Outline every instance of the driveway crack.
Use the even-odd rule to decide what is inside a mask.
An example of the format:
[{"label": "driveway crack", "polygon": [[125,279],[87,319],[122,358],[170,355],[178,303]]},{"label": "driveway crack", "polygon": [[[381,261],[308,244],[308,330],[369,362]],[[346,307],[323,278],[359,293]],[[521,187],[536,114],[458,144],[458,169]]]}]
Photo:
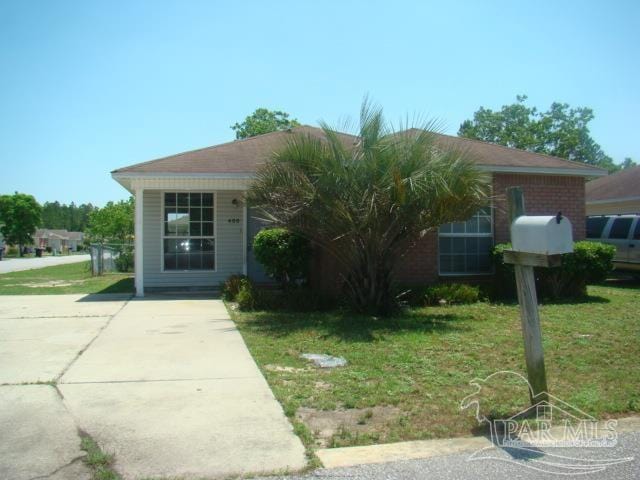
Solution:
[{"label": "driveway crack", "polygon": [[98,331],[94,337],[83,347],[65,367],[58,376],[55,377],[54,382],[56,385],[59,381],[67,372],[78,359],[96,340],[102,333],[110,324],[117,315],[127,306],[131,299],[131,298],[125,300],[122,306],[112,315],[108,317],[108,319],[102,327]]},{"label": "driveway crack", "polygon": [[46,479],[58,473],[64,469],[85,458],[87,454],[83,454],[81,455],[76,457],[67,463],[57,468],[53,471],[47,474],[34,477],[33,477],[28,480],[35,480]]}]

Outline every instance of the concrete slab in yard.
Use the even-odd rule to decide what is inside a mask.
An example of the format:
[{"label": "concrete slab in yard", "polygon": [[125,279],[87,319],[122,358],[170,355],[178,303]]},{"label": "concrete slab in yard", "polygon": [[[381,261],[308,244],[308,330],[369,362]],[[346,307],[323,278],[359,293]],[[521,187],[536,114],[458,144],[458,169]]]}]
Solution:
[{"label": "concrete slab in yard", "polygon": [[221,380],[84,384],[60,385],[65,401],[83,429],[89,433],[105,451],[114,453],[116,461],[115,468],[127,479],[166,477],[171,478],[217,478],[246,473],[297,470],[305,466],[304,450],[299,440],[294,434],[280,407],[261,378]]},{"label": "concrete slab in yard", "polygon": [[58,395],[53,387],[40,385],[0,387],[0,478],[15,480],[30,479],[52,475],[50,478],[70,480],[83,480],[92,477],[80,458],[85,454],[80,449],[80,441],[74,421],[64,407]]}]

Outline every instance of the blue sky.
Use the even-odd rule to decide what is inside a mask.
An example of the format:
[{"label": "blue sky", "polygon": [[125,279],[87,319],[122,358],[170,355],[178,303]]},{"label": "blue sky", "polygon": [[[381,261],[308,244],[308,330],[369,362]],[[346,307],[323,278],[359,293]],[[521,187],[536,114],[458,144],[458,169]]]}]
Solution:
[{"label": "blue sky", "polygon": [[528,94],[530,103],[545,110],[554,100],[594,108],[596,116],[591,128],[594,137],[617,163],[627,156],[640,160],[639,114],[640,110],[640,2],[568,1],[437,1],[205,1],[1,1],[0,6],[0,193],[31,192],[38,200],[101,204],[129,195],[108,173],[118,167],[234,139],[230,126],[259,107],[286,110],[303,123],[316,124],[321,118],[333,124],[346,116],[355,116],[365,93],[381,104],[392,121],[413,114],[441,119],[450,134],[481,105],[492,108],[514,101],[517,94]]}]

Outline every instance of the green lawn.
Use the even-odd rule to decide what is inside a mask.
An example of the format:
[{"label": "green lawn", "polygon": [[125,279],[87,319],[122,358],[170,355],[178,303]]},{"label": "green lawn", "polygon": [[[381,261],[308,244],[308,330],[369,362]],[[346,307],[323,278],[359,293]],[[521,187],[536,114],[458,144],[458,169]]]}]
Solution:
[{"label": "green lawn", "polygon": [[102,276],[92,277],[90,269],[90,262],[76,263],[10,273],[0,274],[0,295],[60,294],[66,294],[79,293],[83,294],[102,293],[133,293],[133,279],[131,274],[106,274]]},{"label": "green lawn", "polygon": [[[483,378],[502,369],[525,373],[522,340],[517,306],[480,303],[468,306],[432,307],[412,310],[391,319],[377,319],[336,312],[311,314],[261,312],[232,314],[249,348],[287,414],[293,418],[297,433],[311,446],[321,440],[324,445],[339,446],[466,435],[480,432],[472,411],[458,408],[462,399],[476,390],[468,382],[476,377]],[[640,413],[640,285],[590,286],[588,298],[579,302],[541,306],[541,313],[548,382],[551,393],[597,418]],[[483,390],[482,412],[499,416],[517,412],[529,404],[526,387],[509,375],[500,377]],[[314,368],[298,357],[302,353],[324,353],[346,357],[349,363],[346,367],[328,370]]]}]

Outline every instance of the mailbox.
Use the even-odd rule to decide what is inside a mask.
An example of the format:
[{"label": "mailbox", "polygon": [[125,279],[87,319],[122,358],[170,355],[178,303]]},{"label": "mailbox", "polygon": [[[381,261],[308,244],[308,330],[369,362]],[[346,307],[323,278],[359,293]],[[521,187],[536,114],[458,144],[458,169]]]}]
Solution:
[{"label": "mailbox", "polygon": [[573,252],[572,228],[570,221],[565,217],[560,214],[556,216],[530,216],[524,215],[520,216],[513,221],[511,227],[511,239],[513,251],[546,255],[555,255]]}]

